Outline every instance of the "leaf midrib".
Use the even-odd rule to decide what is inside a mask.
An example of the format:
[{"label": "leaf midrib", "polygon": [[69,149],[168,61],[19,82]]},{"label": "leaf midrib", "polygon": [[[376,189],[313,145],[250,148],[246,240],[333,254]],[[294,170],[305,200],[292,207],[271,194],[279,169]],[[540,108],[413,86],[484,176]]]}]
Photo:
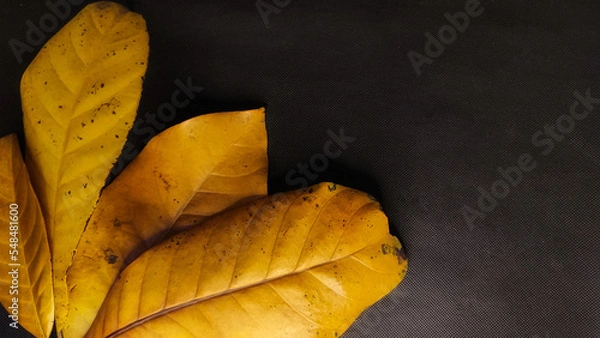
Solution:
[{"label": "leaf midrib", "polygon": [[[105,43],[114,30],[117,25],[128,12],[122,12],[117,15],[112,22],[109,30],[103,33],[97,25],[97,23],[93,15],[90,15],[96,31],[102,38],[97,41],[91,48],[95,48],[99,46],[109,45]],[[59,156],[55,156],[59,162],[59,164],[53,181],[55,182],[55,192],[54,197],[55,201],[58,201],[59,193],[60,179],[64,162],[64,155],[71,153],[67,151],[69,141],[66,137],[62,144],[63,148]],[[79,59],[84,65],[87,63],[90,66],[86,66],[85,69],[94,69],[94,67],[98,65],[98,62],[102,57],[101,53],[96,53],[99,55],[87,62],[83,59],[75,45],[72,38],[72,34],[69,34],[71,44],[74,48],[75,53]],[[64,129],[64,135],[69,136],[71,133],[71,129],[75,124],[72,118]],[[65,83],[65,87],[72,93],[73,98],[80,98],[85,90],[82,86],[76,93],[73,93]],[[70,111],[70,116],[73,116],[75,111],[77,110],[77,106],[75,104]],[[55,71],[56,69],[53,62],[52,55],[49,53],[49,59]],[[82,78],[80,83],[85,83],[91,76],[86,76]],[[136,35],[129,36],[119,41],[127,40]],[[59,74],[57,72],[57,78],[62,81],[63,81]],[[86,71],[81,74],[87,74],[90,73]],[[116,43],[118,42],[112,42],[110,45]],[[56,122],[60,124],[58,120]]]},{"label": "leaf midrib", "polygon": [[156,313],[147,316],[142,319],[133,322],[113,332],[105,338],[114,338],[136,327],[160,317],[194,305],[203,302],[216,298],[228,295],[236,292],[272,282],[277,280],[294,276],[341,260],[353,256],[367,247],[385,238],[390,234],[386,234],[367,243],[361,248],[351,253],[333,260],[331,260],[300,270],[295,270],[290,273],[275,277],[263,279],[261,281],[234,288],[208,296],[203,297],[191,300],[169,308],[167,309],[163,309]]}]

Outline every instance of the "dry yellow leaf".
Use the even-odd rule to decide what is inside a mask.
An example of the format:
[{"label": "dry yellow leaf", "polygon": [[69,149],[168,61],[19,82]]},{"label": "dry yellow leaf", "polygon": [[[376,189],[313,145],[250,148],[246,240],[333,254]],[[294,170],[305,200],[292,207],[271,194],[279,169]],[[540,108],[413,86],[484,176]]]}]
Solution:
[{"label": "dry yellow leaf", "polygon": [[186,215],[188,221],[199,220],[230,207],[235,203],[267,194],[267,138],[264,120],[264,108],[246,111],[210,114],[193,118],[166,130],[153,138],[133,162],[105,189],[82,237],[67,277],[70,293],[70,306],[68,322],[63,329],[63,335],[76,337],[81,336],[87,331],[111,286],[124,266],[152,245],[162,239],[182,215]]},{"label": "dry yellow leaf", "polygon": [[267,197],[217,216],[200,225],[169,238],[146,252],[124,270],[112,288],[86,337],[284,337],[335,337],[341,335],[364,310],[396,287],[406,273],[407,262],[398,240],[390,235],[387,220],[378,203],[365,193],[330,183],[324,183],[310,188],[274,197]]},{"label": "dry yellow leaf", "polygon": [[56,324],[60,330],[65,319],[67,308],[66,270],[71,262],[78,241],[99,197],[100,192],[115,161],[120,154],[137,112],[148,55],[148,36],[143,18],[120,5],[109,2],[97,2],[86,7],[68,23],[45,45],[26,70],[21,80],[21,91],[27,149],[27,162],[34,188],[38,196],[47,225],[53,259],[54,281],[56,304]]},{"label": "dry yellow leaf", "polygon": [[0,226],[2,230],[0,240],[0,301],[9,313],[11,326],[16,329],[22,327],[37,337],[49,337],[54,320],[54,310],[50,253],[45,225],[39,203],[30,183],[29,176],[22,157],[16,135],[14,134],[0,138]]}]

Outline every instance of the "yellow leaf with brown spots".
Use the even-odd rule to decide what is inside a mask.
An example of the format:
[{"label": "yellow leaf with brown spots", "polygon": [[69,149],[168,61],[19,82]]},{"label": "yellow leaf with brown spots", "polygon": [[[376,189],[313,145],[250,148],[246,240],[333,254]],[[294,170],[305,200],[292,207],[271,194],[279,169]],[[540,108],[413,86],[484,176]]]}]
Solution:
[{"label": "yellow leaf with brown spots", "polygon": [[100,192],[113,165],[120,154],[137,113],[148,56],[148,36],[144,19],[119,4],[108,2],[99,2],[87,6],[48,41],[25,71],[21,83],[21,94],[27,153],[26,158],[34,188],[38,196],[47,225],[53,260],[54,283],[56,302],[56,323],[60,332],[66,318],[68,305],[66,281],[66,271],[71,261],[81,234],[97,202]]},{"label": "yellow leaf with brown spots", "polygon": [[83,235],[67,276],[70,304],[69,319],[62,331],[68,336],[81,337],[87,331],[111,286],[123,268],[145,250],[162,239],[178,222],[184,214],[187,221],[200,220],[248,200],[263,196],[267,193],[267,140],[264,109],[210,114],[193,118],[164,131],[152,139],[144,149],[104,191]]},{"label": "yellow leaf with brown spots", "polygon": [[31,185],[28,173],[20,151],[17,137],[14,134],[0,138],[0,226],[2,230],[0,240],[0,301],[8,312],[10,323],[17,326],[6,330],[19,329],[21,326],[37,337],[49,337],[54,320],[54,309],[50,252],[45,225],[39,203]]},{"label": "yellow leaf with brown spots", "polygon": [[406,273],[407,259],[397,238],[390,235],[387,220],[378,203],[365,193],[330,183],[323,183],[310,188],[264,198],[214,217],[200,225],[170,237],[146,252],[124,270],[113,286],[86,337],[244,337],[336,337],[342,334],[364,310],[387,294],[398,285]]}]

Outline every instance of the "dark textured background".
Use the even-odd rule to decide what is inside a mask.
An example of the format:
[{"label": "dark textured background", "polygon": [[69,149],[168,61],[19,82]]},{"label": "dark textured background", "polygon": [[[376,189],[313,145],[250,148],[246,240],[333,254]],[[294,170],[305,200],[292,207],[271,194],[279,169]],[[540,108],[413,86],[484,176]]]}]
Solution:
[{"label": "dark textured background", "polygon": [[[411,50],[423,53],[426,32],[434,33],[447,22],[443,13],[461,11],[466,1],[343,1],[293,0],[277,14],[270,15],[267,29],[252,0],[129,1],[125,3],[146,18],[151,38],[151,56],[139,113],[154,112],[160,104],[169,100],[176,79],[192,78],[194,83],[205,88],[198,98],[180,112],[170,125],[201,113],[267,105],[271,192],[295,189],[283,179],[288,172],[322,151],[330,129],[357,138],[314,182],[329,179],[368,191],[379,199],[407,250],[410,261],[408,276],[392,295],[366,312],[344,336],[354,337],[600,337],[600,265],[597,260],[600,237],[600,141],[597,136],[600,125],[600,104],[545,156],[530,142],[533,134],[569,111],[575,89],[582,92],[590,88],[593,96],[600,97],[599,1],[538,0],[532,1],[481,1],[484,11],[431,65],[425,64],[417,77],[406,54]],[[22,65],[17,62],[7,42],[12,38],[24,41],[29,18],[35,22],[48,10],[43,1],[1,1],[0,6],[0,136],[13,132],[22,134],[19,92],[19,78],[35,53],[26,53]],[[531,153],[538,164],[486,217],[469,226],[460,210],[464,205],[476,208],[479,185],[487,190],[500,177],[496,168],[514,166],[522,153]],[[8,330],[6,316],[2,315],[1,332]],[[6,337],[18,337],[11,329]],[[138,146],[143,141],[131,135]],[[76,13],[84,4],[72,7]]]}]

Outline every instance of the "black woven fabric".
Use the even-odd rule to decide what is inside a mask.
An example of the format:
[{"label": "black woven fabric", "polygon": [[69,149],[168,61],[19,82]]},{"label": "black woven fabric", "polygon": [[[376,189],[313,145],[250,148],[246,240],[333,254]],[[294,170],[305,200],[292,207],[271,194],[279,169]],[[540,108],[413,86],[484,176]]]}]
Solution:
[{"label": "black woven fabric", "polygon": [[[600,70],[599,1],[550,1],[385,1],[251,0],[172,1],[133,1],[123,2],[146,18],[151,38],[151,54],[139,115],[154,114],[180,84],[203,87],[202,91],[173,117],[150,125],[152,132],[130,134],[133,144],[141,147],[150,135],[187,118],[209,112],[267,106],[271,192],[286,191],[327,179],[367,191],[380,200],[394,230],[406,248],[410,266],[404,282],[388,297],[364,313],[344,337],[600,337],[600,265],[597,260],[600,238],[600,139]],[[1,1],[0,6],[0,136],[16,131],[23,138],[18,87],[20,76],[41,46],[21,53],[21,64],[12,49],[11,39],[27,43],[28,20],[39,26],[39,18],[52,11],[43,1]],[[8,327],[6,315],[1,315],[0,328],[7,338],[24,336]],[[71,6],[70,18],[87,3]],[[329,139],[335,141],[334,154],[326,149]],[[124,158],[115,173],[130,160]]]}]

